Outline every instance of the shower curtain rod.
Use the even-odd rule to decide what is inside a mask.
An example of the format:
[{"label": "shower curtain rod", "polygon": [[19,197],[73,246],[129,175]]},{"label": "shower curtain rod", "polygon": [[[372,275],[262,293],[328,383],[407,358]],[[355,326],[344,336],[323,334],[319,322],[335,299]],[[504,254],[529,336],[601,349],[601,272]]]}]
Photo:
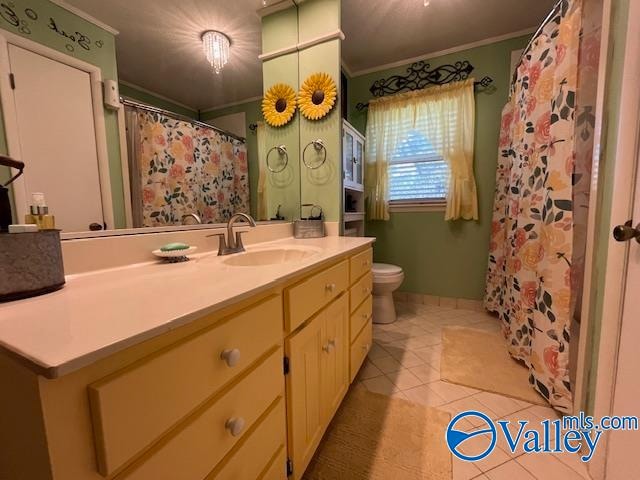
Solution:
[{"label": "shower curtain rod", "polygon": [[566,0],[559,0],[554,4],[553,8],[534,33],[526,46],[523,50],[521,55],[518,61],[515,66],[512,79],[512,84],[516,77],[517,71],[523,60],[525,56],[530,49],[533,43],[542,31],[547,24],[551,21],[559,9]]},{"label": "shower curtain rod", "polygon": [[173,118],[191,123],[194,125],[211,129],[225,135],[246,143],[246,138],[234,134],[209,124],[191,118],[187,116],[156,107],[131,99],[127,97],[121,96],[120,99],[121,103],[138,108],[149,111],[162,114]]}]

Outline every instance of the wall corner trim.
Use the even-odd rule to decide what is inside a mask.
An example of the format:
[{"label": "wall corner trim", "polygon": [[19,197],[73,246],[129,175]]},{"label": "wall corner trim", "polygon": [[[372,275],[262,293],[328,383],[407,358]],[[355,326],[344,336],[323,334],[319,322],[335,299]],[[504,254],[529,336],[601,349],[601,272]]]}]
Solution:
[{"label": "wall corner trim", "polygon": [[74,6],[69,4],[63,0],[50,0],[50,2],[72,13],[81,18],[110,33],[115,36],[119,35],[119,31],[94,17],[80,9]]},{"label": "wall corner trim", "polygon": [[346,35],[339,29],[338,30],[304,41],[294,45],[262,54],[257,57],[261,60],[265,61],[285,55],[296,51],[300,51],[322,43],[324,43],[335,39],[344,40]]}]

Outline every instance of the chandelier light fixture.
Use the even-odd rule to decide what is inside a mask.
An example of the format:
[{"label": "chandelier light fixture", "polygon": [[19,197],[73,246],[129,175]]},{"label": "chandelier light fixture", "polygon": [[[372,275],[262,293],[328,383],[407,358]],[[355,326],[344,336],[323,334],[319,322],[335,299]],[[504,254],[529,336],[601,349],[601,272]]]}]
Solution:
[{"label": "chandelier light fixture", "polygon": [[219,74],[223,68],[227,63],[229,59],[230,40],[226,35],[218,31],[209,30],[202,34],[202,40],[205,56],[216,74]]}]

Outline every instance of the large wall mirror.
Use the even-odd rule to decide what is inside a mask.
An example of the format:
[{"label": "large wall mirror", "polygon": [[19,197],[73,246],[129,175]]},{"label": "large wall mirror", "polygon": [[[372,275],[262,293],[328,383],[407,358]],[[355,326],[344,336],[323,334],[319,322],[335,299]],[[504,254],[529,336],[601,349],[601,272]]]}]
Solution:
[{"label": "large wall mirror", "polygon": [[[0,145],[10,156],[26,163],[23,176],[10,185],[14,222],[21,223],[30,206],[33,192],[41,192],[62,233],[224,223],[236,212],[250,213],[258,220],[292,220],[299,207],[299,198],[282,192],[298,191],[298,171],[292,167],[277,176],[266,170],[266,149],[272,144],[290,143],[291,166],[297,165],[297,123],[291,125],[291,141],[268,134],[262,122],[263,65],[260,56],[263,39],[259,10],[265,6],[262,0],[215,1],[186,0],[177,5],[169,0],[138,2],[127,0],[69,0],[65,8],[47,0],[15,1],[0,12],[0,69],[9,74],[0,83],[7,145]],[[282,155],[277,150],[273,156],[275,170],[279,169]],[[0,170],[0,182],[10,176],[9,169]]]}]

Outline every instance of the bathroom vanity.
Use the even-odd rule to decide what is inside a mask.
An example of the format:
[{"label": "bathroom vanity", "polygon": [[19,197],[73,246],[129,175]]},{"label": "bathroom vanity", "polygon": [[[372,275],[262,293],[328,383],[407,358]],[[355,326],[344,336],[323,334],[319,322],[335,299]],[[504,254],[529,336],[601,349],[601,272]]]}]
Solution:
[{"label": "bathroom vanity", "polygon": [[246,253],[221,258],[209,253],[182,264],[143,264],[70,277],[66,289],[49,295],[0,306],[0,375],[11,388],[0,395],[0,478],[72,480],[123,479],[129,480],[278,479],[301,477],[371,346],[372,238],[327,237],[310,240],[285,239],[249,247]]}]

